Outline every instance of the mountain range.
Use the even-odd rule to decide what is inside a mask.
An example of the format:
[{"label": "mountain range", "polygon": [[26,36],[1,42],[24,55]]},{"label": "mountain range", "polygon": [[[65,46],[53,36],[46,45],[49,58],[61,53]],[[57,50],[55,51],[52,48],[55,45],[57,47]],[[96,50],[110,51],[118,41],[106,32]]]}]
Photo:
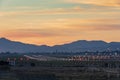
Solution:
[{"label": "mountain range", "polygon": [[57,45],[50,47],[52,46],[42,45],[38,46],[38,45],[29,44],[13,41],[12,41],[8,39],[4,38],[0,38],[0,52],[12,52],[23,53],[27,53],[31,52],[35,53],[37,52],[41,53],[42,52],[57,52],[55,51],[60,52],[76,52],[91,51],[99,51],[112,50],[116,50],[120,48],[120,42],[112,42],[108,43],[104,41],[98,40],[100,41],[94,41],[80,40],[76,41],[66,44],[61,45]]}]

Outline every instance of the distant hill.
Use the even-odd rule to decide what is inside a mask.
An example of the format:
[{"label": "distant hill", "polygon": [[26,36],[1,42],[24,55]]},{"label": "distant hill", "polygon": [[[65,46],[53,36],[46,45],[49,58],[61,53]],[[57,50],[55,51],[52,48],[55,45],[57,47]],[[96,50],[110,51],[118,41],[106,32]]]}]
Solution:
[{"label": "distant hill", "polygon": [[0,52],[17,52],[21,53],[36,52],[57,52],[55,51],[62,52],[72,52],[87,51],[104,51],[109,49],[110,50],[116,50],[120,48],[120,42],[112,42],[108,43],[103,41],[91,41],[81,40],[66,44],[60,45],[56,45],[51,47],[46,45],[43,45],[39,46],[31,44],[27,44],[19,42],[9,40],[5,38],[0,38]]}]

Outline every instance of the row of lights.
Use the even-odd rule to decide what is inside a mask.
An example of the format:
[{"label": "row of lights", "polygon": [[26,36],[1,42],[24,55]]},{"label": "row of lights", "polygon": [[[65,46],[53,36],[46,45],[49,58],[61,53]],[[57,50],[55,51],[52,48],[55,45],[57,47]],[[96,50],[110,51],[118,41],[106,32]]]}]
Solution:
[{"label": "row of lights", "polygon": [[107,60],[115,58],[114,59],[120,58],[120,56],[74,56],[69,58],[71,60],[81,60],[79,61],[86,60]]},{"label": "row of lights", "polygon": [[10,60],[15,61],[19,60],[20,61],[27,60],[28,62],[29,58],[24,58],[20,57],[22,58],[7,58],[7,61],[12,61]]}]

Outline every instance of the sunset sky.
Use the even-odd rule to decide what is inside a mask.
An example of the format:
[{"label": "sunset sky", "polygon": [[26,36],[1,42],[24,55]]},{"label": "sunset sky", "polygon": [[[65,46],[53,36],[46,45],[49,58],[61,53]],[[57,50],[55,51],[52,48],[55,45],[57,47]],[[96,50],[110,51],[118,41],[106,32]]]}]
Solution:
[{"label": "sunset sky", "polygon": [[78,40],[103,40],[109,42],[113,41],[117,41],[120,42],[120,0],[0,0],[0,37],[5,37],[11,40],[25,42],[23,43],[28,43],[40,45],[44,44],[49,45],[63,44]]}]

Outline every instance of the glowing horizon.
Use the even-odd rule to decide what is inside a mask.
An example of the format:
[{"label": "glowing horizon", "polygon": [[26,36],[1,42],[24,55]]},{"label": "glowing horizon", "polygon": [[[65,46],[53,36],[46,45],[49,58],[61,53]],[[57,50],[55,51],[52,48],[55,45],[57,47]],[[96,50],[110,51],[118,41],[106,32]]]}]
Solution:
[{"label": "glowing horizon", "polygon": [[41,45],[44,44],[49,45],[53,45],[62,44],[78,40],[102,40],[108,42],[110,42],[115,41],[120,42],[120,35],[119,37],[120,31],[120,16],[119,18],[120,11],[120,7],[119,0],[99,0],[101,1],[95,0],[46,0],[0,0],[0,37],[4,37],[9,39],[26,43]]}]

